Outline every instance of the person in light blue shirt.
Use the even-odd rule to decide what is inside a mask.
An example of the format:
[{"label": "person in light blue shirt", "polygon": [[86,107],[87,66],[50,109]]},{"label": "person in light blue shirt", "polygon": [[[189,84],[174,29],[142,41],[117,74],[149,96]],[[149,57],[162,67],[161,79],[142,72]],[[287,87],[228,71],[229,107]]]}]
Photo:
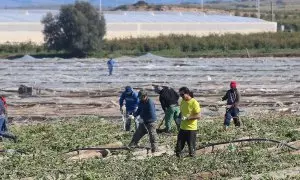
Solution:
[{"label": "person in light blue shirt", "polygon": [[108,71],[109,69],[109,75],[110,77],[113,73],[113,70],[115,65],[115,61],[111,58],[107,61]]}]

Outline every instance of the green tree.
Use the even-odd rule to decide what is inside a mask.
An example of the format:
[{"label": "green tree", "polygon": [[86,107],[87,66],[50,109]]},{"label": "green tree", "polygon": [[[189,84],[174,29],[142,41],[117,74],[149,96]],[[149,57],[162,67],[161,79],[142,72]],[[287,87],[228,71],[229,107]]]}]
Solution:
[{"label": "green tree", "polygon": [[241,16],[241,12],[237,10],[236,10],[234,14],[234,16]]},{"label": "green tree", "polygon": [[256,13],[252,13],[251,12],[250,17],[255,18],[257,18],[257,14]]},{"label": "green tree", "polygon": [[47,48],[53,50],[64,50],[76,56],[84,56],[88,53],[94,51],[100,50],[103,43],[103,38],[106,32],[105,20],[103,14],[100,15],[96,8],[93,7],[90,3],[86,2],[76,2],[75,4],[62,6],[58,15],[54,15],[49,13],[41,20],[44,25],[44,30],[43,30],[45,42]]}]

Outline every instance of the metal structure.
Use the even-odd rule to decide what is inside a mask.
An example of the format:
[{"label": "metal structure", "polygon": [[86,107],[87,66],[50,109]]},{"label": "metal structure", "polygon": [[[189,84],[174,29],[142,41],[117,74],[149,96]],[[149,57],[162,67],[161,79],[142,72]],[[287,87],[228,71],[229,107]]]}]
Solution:
[{"label": "metal structure", "polygon": [[102,8],[102,0],[99,0],[99,17],[101,21]]},{"label": "metal structure", "polygon": [[272,19],[271,17],[272,21],[273,22],[274,22],[274,18],[273,5],[273,1],[269,2],[271,3],[271,13]]},{"label": "metal structure", "polygon": [[256,0],[256,4],[257,14],[257,18],[261,19],[260,18],[260,0]]}]

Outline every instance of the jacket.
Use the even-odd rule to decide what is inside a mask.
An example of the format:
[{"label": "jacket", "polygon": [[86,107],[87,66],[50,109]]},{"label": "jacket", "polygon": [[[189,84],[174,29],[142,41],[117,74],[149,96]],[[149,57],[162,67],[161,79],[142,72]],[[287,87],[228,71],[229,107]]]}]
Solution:
[{"label": "jacket", "polygon": [[0,116],[7,114],[6,113],[6,108],[4,103],[1,99],[0,102]]},{"label": "jacket", "polygon": [[139,100],[137,93],[135,92],[131,89],[129,92],[124,91],[121,95],[119,100],[119,104],[121,108],[123,106],[124,100],[125,100],[126,105],[125,103],[126,110],[127,112],[131,112],[135,111],[138,106]]},{"label": "jacket", "polygon": [[107,64],[109,68],[113,68],[113,67],[115,63],[116,62],[112,59],[111,59],[107,61]]},{"label": "jacket", "polygon": [[234,107],[238,107],[238,105],[240,101],[240,95],[237,89],[235,88],[233,89],[228,90],[224,96],[222,98],[223,102],[225,100],[227,100],[227,105],[234,105]]},{"label": "jacket", "polygon": [[164,111],[172,105],[178,105],[178,101],[179,97],[178,93],[173,89],[171,88],[165,87],[158,93],[160,94],[159,99],[159,100],[161,104],[161,106]]},{"label": "jacket", "polygon": [[155,122],[157,120],[156,113],[155,105],[153,101],[149,98],[144,102],[142,101],[141,100],[138,106],[138,110],[134,113],[134,117],[140,116],[143,120],[145,124],[147,124]]}]

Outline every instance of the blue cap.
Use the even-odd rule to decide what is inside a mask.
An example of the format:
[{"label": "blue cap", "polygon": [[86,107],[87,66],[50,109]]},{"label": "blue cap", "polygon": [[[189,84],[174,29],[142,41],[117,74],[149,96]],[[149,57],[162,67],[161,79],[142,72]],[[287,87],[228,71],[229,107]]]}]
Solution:
[{"label": "blue cap", "polygon": [[125,88],[125,92],[132,92],[132,88],[130,86],[126,86]]}]

